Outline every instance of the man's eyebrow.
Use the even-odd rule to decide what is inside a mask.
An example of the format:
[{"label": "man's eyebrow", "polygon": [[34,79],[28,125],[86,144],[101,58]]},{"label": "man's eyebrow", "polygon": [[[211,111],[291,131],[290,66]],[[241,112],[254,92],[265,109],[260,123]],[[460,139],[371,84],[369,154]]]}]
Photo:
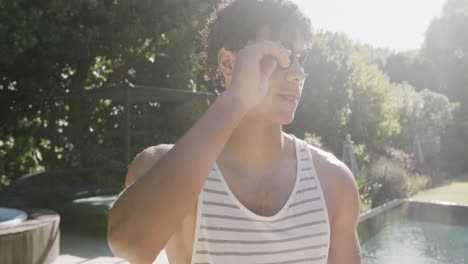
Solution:
[{"label": "man's eyebrow", "polygon": [[293,53],[297,55],[302,53],[303,50],[298,50],[300,51],[299,53],[297,49],[296,48],[296,47],[292,42],[288,41],[281,41],[281,46],[282,44],[285,48],[290,49]]},{"label": "man's eyebrow", "polygon": [[308,50],[306,49],[301,49],[299,50],[294,52],[297,57],[304,57],[308,56]]},{"label": "man's eyebrow", "polygon": [[308,50],[306,46],[303,46],[303,47],[296,50],[296,45],[293,44],[296,44],[292,42],[287,40],[280,40],[281,45],[282,45],[286,48],[291,50],[293,54],[290,54],[298,58],[301,57],[308,57]]},{"label": "man's eyebrow", "polygon": [[288,48],[294,48],[294,44],[293,46],[292,43],[289,41],[280,41],[281,45],[286,46]]}]

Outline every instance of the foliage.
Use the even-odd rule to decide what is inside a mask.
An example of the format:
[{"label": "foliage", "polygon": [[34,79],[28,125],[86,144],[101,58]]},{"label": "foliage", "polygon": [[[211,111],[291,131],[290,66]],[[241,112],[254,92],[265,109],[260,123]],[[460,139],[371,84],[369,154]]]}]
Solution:
[{"label": "foliage", "polygon": [[453,113],[454,118],[451,120],[444,138],[442,138],[442,148],[441,152],[442,162],[442,170],[447,172],[454,177],[468,171],[468,162],[467,164],[468,156],[468,116],[464,112],[463,107],[456,107]]},{"label": "foliage", "polygon": [[445,154],[447,158],[447,168],[452,170],[452,174],[457,174],[468,170],[468,165],[465,160],[468,160],[468,85],[468,45],[468,0],[447,0],[441,16],[433,20],[427,31],[426,36],[425,44],[422,51],[434,64],[435,70],[433,73],[437,80],[437,91],[446,95],[453,101],[460,104],[460,108],[456,110],[454,122],[450,124],[449,131],[449,136],[443,141],[447,147]]},{"label": "foliage", "polygon": [[[360,212],[362,213],[372,209],[372,198],[371,193],[374,188],[380,188],[380,185],[377,183],[369,181],[365,181],[363,177],[359,177],[355,180],[357,181],[358,190],[360,197]],[[362,175],[362,171],[358,174]]]},{"label": "foliage", "polygon": [[387,156],[391,159],[396,161],[403,166],[403,168],[409,172],[410,174],[414,174],[417,173],[416,168],[416,163],[413,157],[413,155],[411,155],[404,151],[403,150],[392,147],[388,146],[385,151],[386,155]]},{"label": "foliage", "polygon": [[408,188],[409,190],[408,180],[409,176],[402,166],[401,166],[396,162],[383,157],[381,157],[374,161],[369,168],[364,168],[360,175],[362,175],[362,179],[366,184],[367,188],[366,192],[368,196],[364,200],[369,199],[372,208],[398,198],[404,198],[408,196]]},{"label": "foliage", "polygon": [[355,144],[353,145],[353,149],[356,159],[357,165],[361,167],[364,167],[369,165],[371,160],[371,153],[366,149],[365,145],[361,144]]},{"label": "foliage", "polygon": [[468,101],[468,88],[466,90],[468,66],[468,31],[466,30],[468,26],[468,0],[448,0],[445,5],[441,17],[433,20],[427,31],[425,45],[423,49],[424,54],[429,57],[435,66],[435,72],[436,76],[439,81],[438,86],[439,91],[449,96],[452,100],[459,101],[465,105]]},{"label": "foliage", "polygon": [[393,135],[399,131],[399,125],[397,119],[397,115],[390,96],[390,84],[388,79],[379,69],[376,65],[366,63],[368,56],[361,55],[354,47],[352,42],[346,37],[340,34],[323,33],[316,35],[308,52],[308,59],[304,70],[308,73],[300,105],[297,112],[295,121],[291,128],[294,133],[301,134],[311,132],[321,136],[325,146],[336,154],[341,154],[341,147],[346,134],[350,133],[357,144],[363,144],[370,150],[377,149]]},{"label": "foliage", "polygon": [[[464,161],[468,160],[468,91],[467,87],[468,79],[468,33],[468,0],[447,0],[440,16],[433,20],[427,30],[424,44],[421,50],[389,54],[381,68],[383,69],[394,83],[408,83],[417,91],[421,91],[426,88],[434,92],[447,96],[452,105],[452,107],[439,108],[441,113],[445,110],[452,110],[453,118],[445,120],[445,133],[434,133],[433,129],[429,128],[432,134],[432,139],[436,142],[440,142],[441,148],[439,156],[443,159],[437,162],[438,167],[453,175],[457,175],[468,169],[468,164]],[[400,147],[404,144],[401,138],[410,136],[414,137],[414,133],[408,133],[409,130],[415,130],[413,126],[404,119],[408,117],[403,112],[402,123],[403,131],[397,143]],[[427,116],[423,116],[417,120],[425,120],[434,121]],[[405,94],[408,97],[416,95],[415,92],[410,92]],[[417,99],[407,99],[415,102],[422,99],[420,94]],[[420,124],[419,130],[426,131],[425,126]],[[426,92],[426,94],[440,102],[440,100]],[[458,104],[458,108],[453,107]],[[408,139],[404,140],[409,143]]]},{"label": "foliage", "polygon": [[419,140],[424,160],[424,164],[418,164],[420,167],[424,165],[429,169],[435,171],[439,171],[441,167],[442,144],[448,128],[452,121],[454,105],[449,100],[446,96],[426,89],[417,92],[413,87],[406,83],[394,85],[393,90],[393,96],[399,110],[399,117],[402,128],[401,133],[395,137],[394,144],[397,148],[400,148],[410,153],[415,153],[416,138]]},{"label": "foliage", "polygon": [[[47,0],[38,2],[19,0],[0,3],[0,130],[0,142],[14,142],[13,147],[1,146],[0,176],[5,183],[24,173],[42,168],[49,169],[104,166],[123,162],[123,107],[117,102],[96,99],[88,100],[76,96],[88,91],[106,87],[113,88],[117,94],[123,91],[119,88],[129,82],[139,84],[150,84],[178,89],[199,90],[204,88],[196,85],[201,67],[198,57],[200,46],[196,37],[199,30],[218,1],[214,0],[193,1],[195,0],[129,1],[108,0],[64,1]],[[134,105],[132,109],[132,129],[160,128],[165,120],[173,114],[174,107],[159,106],[156,101]],[[155,129],[150,137],[135,136],[132,153],[137,152],[142,144],[153,145],[170,139],[166,135],[177,136],[180,130],[162,133]],[[198,111],[187,111],[189,115]],[[40,156],[43,160],[33,159]]]},{"label": "foliage", "polygon": [[393,53],[387,57],[385,65],[382,67],[389,77],[392,83],[403,83],[407,82],[418,90],[421,90],[425,88],[433,90],[437,90],[437,81],[435,73],[436,69],[434,63],[427,57],[419,51],[407,51],[409,52]]},{"label": "foliage", "polygon": [[414,195],[420,191],[432,186],[432,184],[431,177],[417,174],[409,178],[409,187],[408,194],[409,196],[413,196]]},{"label": "foliage", "polygon": [[409,197],[419,191],[428,187],[432,184],[430,177],[411,171],[411,165],[413,162],[410,156],[402,151],[395,149],[391,149],[389,153],[390,157],[386,156],[376,156],[370,165],[362,168],[358,182],[362,203],[373,208],[390,201],[394,199],[405,198]]},{"label": "foliage", "polygon": [[[22,136],[20,137],[9,137],[4,141],[0,140],[0,168],[15,168],[18,173],[25,174],[43,169],[42,162],[42,157],[41,153],[35,146],[34,138],[27,136]],[[0,191],[11,182],[11,178],[6,174],[0,174]]]},{"label": "foliage", "polygon": [[304,135],[304,141],[305,141],[309,144],[315,147],[319,148],[323,148],[322,140],[321,137],[311,133],[307,133],[307,131]]}]

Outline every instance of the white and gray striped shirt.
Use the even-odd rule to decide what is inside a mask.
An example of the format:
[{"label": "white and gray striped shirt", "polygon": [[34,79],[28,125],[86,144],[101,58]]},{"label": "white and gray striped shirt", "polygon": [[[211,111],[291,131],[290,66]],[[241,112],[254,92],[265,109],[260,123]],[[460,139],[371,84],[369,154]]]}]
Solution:
[{"label": "white and gray striped shirt", "polygon": [[258,215],[246,208],[235,196],[230,189],[216,164],[210,174],[199,197],[194,244],[191,264],[220,264],[241,263],[246,264],[255,263],[272,264],[305,263],[323,264],[327,263],[330,239],[330,228],[327,210],[320,183],[315,170],[307,143],[294,137],[296,147],[297,167],[296,182],[287,202],[277,214],[267,217]]}]

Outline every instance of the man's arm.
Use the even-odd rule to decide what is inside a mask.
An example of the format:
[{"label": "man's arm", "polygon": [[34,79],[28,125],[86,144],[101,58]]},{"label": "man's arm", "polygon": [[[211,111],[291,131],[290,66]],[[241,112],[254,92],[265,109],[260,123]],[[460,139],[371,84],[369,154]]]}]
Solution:
[{"label": "man's arm", "polygon": [[[109,212],[108,223],[108,243],[112,251],[116,256],[124,258],[135,264],[144,263],[151,263],[183,221],[199,194],[214,163],[231,135],[247,112],[262,100],[266,94],[269,77],[277,65],[277,61],[268,61],[270,66],[268,71],[264,70],[260,65],[264,58],[271,55],[284,67],[289,66],[289,53],[277,43],[262,41],[244,48],[237,53],[233,72],[226,73],[232,78],[232,83],[228,90],[218,97],[205,113],[185,135],[153,165],[145,174],[125,189],[116,201]],[[157,148],[157,152],[165,150]]]},{"label": "man's arm", "polygon": [[125,188],[127,188],[148,172],[156,162],[158,162],[162,157],[166,153],[173,147],[173,145],[165,144],[160,144],[160,145],[148,147],[137,155],[131,163],[129,164],[125,181]]},{"label": "man's arm", "polygon": [[350,170],[342,163],[340,161],[333,173],[336,180],[335,188],[331,192],[339,194],[335,201],[336,201],[336,205],[333,219],[331,219],[331,236],[330,249],[328,261],[329,264],[361,264],[360,247],[356,229],[359,216],[359,195],[355,180]]},{"label": "man's arm", "polygon": [[232,99],[226,96],[220,96],[197,123],[168,151],[163,145],[156,146],[154,150],[155,154],[160,157],[143,176],[137,177],[136,169],[141,169],[140,166],[131,166],[126,183],[127,187],[118,198],[109,212],[108,223],[108,244],[114,255],[126,259],[132,263],[151,263],[179,227],[189,210],[193,206],[214,162],[233,131],[243,116]]}]

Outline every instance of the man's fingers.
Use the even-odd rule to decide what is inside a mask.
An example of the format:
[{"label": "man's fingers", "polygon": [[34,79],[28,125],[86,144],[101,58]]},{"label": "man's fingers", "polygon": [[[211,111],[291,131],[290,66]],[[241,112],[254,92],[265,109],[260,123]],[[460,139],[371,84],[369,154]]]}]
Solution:
[{"label": "man's fingers", "polygon": [[276,59],[280,66],[283,67],[288,67],[291,62],[289,58],[290,53],[292,52],[283,47],[279,44],[271,41],[262,41],[257,43],[251,48],[253,48],[258,60],[261,61],[264,57],[269,56],[271,56]]},{"label": "man's fingers", "polygon": [[262,72],[268,77],[272,74],[275,69],[277,65],[277,61],[273,56],[269,55],[263,58],[260,63],[261,69]]}]

